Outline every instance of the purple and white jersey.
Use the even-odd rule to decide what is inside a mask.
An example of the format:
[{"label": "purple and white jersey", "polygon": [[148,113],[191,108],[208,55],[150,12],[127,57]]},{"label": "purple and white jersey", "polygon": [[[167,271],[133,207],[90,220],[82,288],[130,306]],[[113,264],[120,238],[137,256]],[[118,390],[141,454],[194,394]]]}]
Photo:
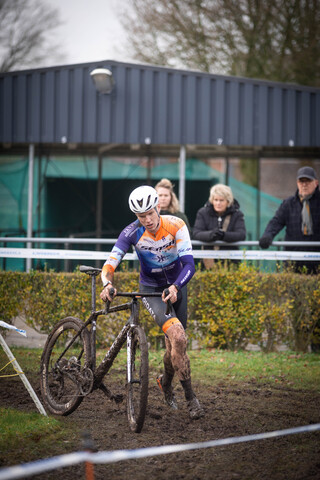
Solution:
[{"label": "purple and white jersey", "polygon": [[190,280],[195,272],[194,261],[192,253],[192,247],[188,230],[186,225],[183,220],[174,216],[166,215],[160,217],[160,227],[156,234],[154,235],[147,231],[140,223],[138,219],[126,227],[120,234],[115,245],[103,267],[105,271],[114,271],[130,248],[134,246],[140,262],[140,282],[145,285],[152,286],[163,286],[174,283],[180,288]]}]

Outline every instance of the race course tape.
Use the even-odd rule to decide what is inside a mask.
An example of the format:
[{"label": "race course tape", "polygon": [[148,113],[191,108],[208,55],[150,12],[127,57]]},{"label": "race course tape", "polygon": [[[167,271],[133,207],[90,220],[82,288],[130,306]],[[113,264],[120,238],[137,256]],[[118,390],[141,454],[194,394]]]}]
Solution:
[{"label": "race course tape", "polygon": [[[51,259],[78,259],[85,260],[83,259],[100,260],[106,260],[111,252],[87,251],[83,250],[53,249],[43,249],[21,248],[14,248],[4,247],[0,249],[0,257],[5,258],[18,258]],[[131,253],[127,253],[124,258],[126,260],[137,260],[138,258],[136,254]]]},{"label": "race course tape", "polygon": [[0,327],[2,327],[8,329],[13,330],[26,337],[27,336],[26,331],[27,330],[17,328],[13,325],[7,323],[3,321],[0,321]]},{"label": "race course tape", "polygon": [[83,462],[95,463],[99,464],[110,463],[133,459],[137,459],[186,451],[200,449],[215,447],[273,438],[300,433],[313,432],[320,430],[320,423],[264,433],[208,441],[195,443],[171,445],[128,450],[121,450],[93,453],[82,451],[41,460],[11,467],[0,469],[0,480],[11,480],[23,478],[43,472],[73,465]]},{"label": "race course tape", "polygon": [[[320,261],[320,252],[284,251],[271,251],[249,250],[193,250],[193,254],[194,258],[209,258],[239,260],[277,260],[275,261],[289,260]],[[81,250],[55,249],[11,248],[7,247],[0,247],[0,257],[5,258],[61,259],[88,260],[106,260],[110,252],[89,251]],[[124,256],[124,260],[138,260],[136,253],[128,253]]]}]

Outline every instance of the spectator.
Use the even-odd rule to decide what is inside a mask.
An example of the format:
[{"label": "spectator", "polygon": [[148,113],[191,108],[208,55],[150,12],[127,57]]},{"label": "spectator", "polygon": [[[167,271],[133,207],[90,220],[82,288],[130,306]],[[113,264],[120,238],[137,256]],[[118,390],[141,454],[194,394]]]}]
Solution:
[{"label": "spectator", "polygon": [[[200,208],[197,213],[193,231],[193,238],[200,241],[207,242],[213,242],[217,240],[222,240],[226,242],[244,241],[246,237],[246,231],[243,212],[242,214],[239,204],[236,199],[234,199],[232,191],[230,187],[222,184],[217,184],[210,188],[210,196],[204,207]],[[211,268],[214,263],[214,259],[204,259],[204,264],[206,268]],[[215,249],[234,250],[239,247],[221,246],[214,246]]]},{"label": "spectator", "polygon": [[165,178],[163,178],[156,184],[155,188],[158,194],[159,199],[160,215],[173,215],[182,219],[186,224],[190,233],[190,225],[186,214],[180,211],[179,201],[173,189],[173,185],[171,181]]},{"label": "spectator", "polygon": [[[320,241],[320,195],[317,176],[313,168],[306,166],[299,169],[297,173],[297,190],[295,194],[284,200],[276,212],[274,216],[269,222],[259,242],[260,247],[265,249],[270,246],[275,236],[285,227],[285,241],[301,241],[305,242],[314,241]],[[302,266],[309,273],[317,273],[320,261],[298,261],[294,263],[294,268],[296,272],[301,271]],[[294,251],[320,251],[320,247],[295,246],[297,247],[289,246],[284,249]]]}]

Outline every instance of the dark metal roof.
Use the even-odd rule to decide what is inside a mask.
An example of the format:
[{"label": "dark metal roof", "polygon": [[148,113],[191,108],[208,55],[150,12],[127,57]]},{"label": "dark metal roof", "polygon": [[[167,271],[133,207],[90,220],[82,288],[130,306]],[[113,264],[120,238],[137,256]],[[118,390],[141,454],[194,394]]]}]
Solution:
[{"label": "dark metal roof", "polygon": [[[305,155],[319,154],[320,142],[320,89],[251,79],[216,75],[144,65],[121,63],[113,61],[91,63],[12,72],[0,75],[0,142],[3,147],[23,148],[30,143],[40,144],[46,150],[65,153],[70,153],[81,146],[88,153],[102,147],[102,151],[123,154],[140,155],[146,152],[156,153],[159,146],[165,155],[176,154],[180,144],[194,146],[195,153],[222,155],[227,151],[254,153],[256,149],[269,153],[282,151],[283,156],[293,156],[300,152]],[[115,87],[111,94],[101,95],[97,93],[90,77],[90,71],[101,66],[111,69],[115,82]]]}]

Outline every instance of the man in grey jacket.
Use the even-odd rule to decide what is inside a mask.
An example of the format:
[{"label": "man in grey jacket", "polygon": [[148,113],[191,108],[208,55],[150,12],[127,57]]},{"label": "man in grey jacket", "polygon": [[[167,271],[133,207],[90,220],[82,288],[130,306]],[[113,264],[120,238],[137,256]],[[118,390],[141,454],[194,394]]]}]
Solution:
[{"label": "man in grey jacket", "polygon": [[[295,194],[284,200],[276,212],[274,216],[269,222],[259,242],[260,247],[266,249],[271,245],[273,239],[284,227],[286,228],[285,241],[301,241],[305,242],[316,241],[320,241],[320,195],[317,175],[312,167],[307,166],[299,169],[297,173],[297,190]],[[319,261],[307,261],[295,261],[295,271],[299,272],[303,266],[308,273],[317,273],[320,265]],[[320,247],[310,247],[306,246],[296,247],[289,246],[285,248],[286,250],[299,251],[320,251]]]}]

